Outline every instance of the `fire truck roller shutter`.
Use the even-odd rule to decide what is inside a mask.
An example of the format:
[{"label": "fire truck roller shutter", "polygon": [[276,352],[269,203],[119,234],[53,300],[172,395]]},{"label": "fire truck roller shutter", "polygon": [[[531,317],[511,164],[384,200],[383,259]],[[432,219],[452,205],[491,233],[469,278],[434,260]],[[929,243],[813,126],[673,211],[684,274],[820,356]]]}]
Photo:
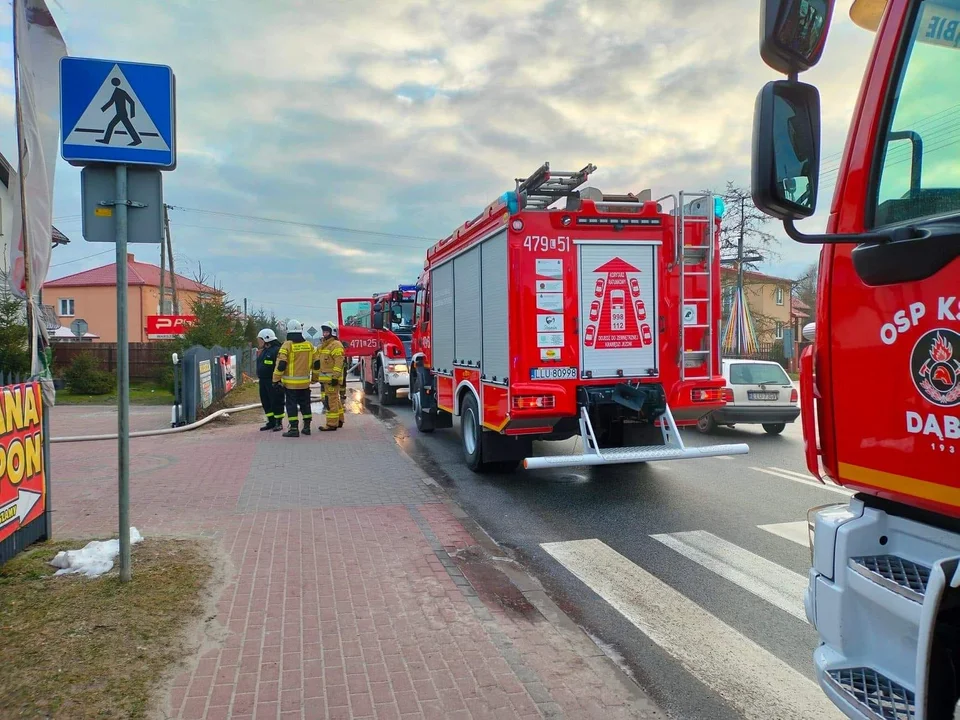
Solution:
[{"label": "fire truck roller shutter", "polygon": [[481,244],[481,265],[484,282],[482,293],[482,362],[481,371],[486,380],[491,380],[495,377],[498,382],[502,382],[509,374],[508,292],[507,233],[503,231]]},{"label": "fire truck roller shutter", "polygon": [[431,292],[432,300],[431,314],[432,334],[432,363],[436,370],[452,374],[454,357],[454,272],[453,262],[448,262],[433,268],[431,282],[432,288]]},{"label": "fire truck roller shutter", "polygon": [[482,357],[481,316],[480,247],[477,246],[454,259],[454,274],[455,360],[459,363],[466,363],[474,366],[479,365]]}]

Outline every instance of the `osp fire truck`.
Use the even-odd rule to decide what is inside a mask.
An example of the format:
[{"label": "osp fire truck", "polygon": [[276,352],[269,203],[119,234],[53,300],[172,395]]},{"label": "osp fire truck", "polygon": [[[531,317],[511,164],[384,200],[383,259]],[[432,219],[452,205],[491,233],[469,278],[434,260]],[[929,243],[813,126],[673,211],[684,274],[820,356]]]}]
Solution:
[{"label": "osp fire truck", "polygon": [[790,78],[768,83],[758,95],[754,125],[753,194],[757,207],[782,220],[789,235],[799,242],[821,244],[814,345],[801,356],[801,413],[808,469],[817,479],[842,485],[855,492],[848,503],[811,509],[811,566],[805,598],[806,615],[821,637],[813,658],[821,688],[848,717],[861,719],[952,720],[960,693],[960,151],[956,127],[960,81],[960,0],[854,0],[849,13],[855,24],[876,34],[840,164],[826,234],[806,236],[794,223],[815,213],[819,181],[819,94],[796,77],[819,62],[832,17],[833,1],[764,0],[760,54],[769,65]]},{"label": "osp fire truck", "polygon": [[339,300],[341,339],[349,342],[349,355],[358,358],[357,369],[366,393],[376,393],[381,406],[395,403],[398,390],[406,394],[410,385],[409,368],[413,327],[413,314],[417,285],[399,285],[396,290],[375,294],[370,298],[347,298]]},{"label": "osp fire truck", "polygon": [[[651,201],[649,190],[637,195],[607,195],[584,184],[596,166],[588,165],[578,172],[554,172],[548,162],[428,251],[416,296],[410,389],[417,427],[423,432],[452,427],[453,416],[459,416],[466,465],[475,470],[551,467],[626,463],[747,453],[746,444],[686,447],[677,430],[725,404],[719,354],[719,201],[711,195],[682,193]],[[579,435],[583,441],[581,454],[533,456],[533,440],[564,440]]]}]

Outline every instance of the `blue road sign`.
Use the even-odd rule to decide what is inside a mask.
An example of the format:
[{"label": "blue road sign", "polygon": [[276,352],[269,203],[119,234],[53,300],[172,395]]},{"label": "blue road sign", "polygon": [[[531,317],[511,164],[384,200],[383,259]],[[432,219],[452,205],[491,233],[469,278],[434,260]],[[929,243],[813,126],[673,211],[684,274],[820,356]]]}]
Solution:
[{"label": "blue road sign", "polygon": [[176,167],[175,120],[175,77],[169,66],[72,57],[62,57],[60,64],[61,133],[61,155],[69,163],[75,165],[102,163],[148,165],[170,170]]}]

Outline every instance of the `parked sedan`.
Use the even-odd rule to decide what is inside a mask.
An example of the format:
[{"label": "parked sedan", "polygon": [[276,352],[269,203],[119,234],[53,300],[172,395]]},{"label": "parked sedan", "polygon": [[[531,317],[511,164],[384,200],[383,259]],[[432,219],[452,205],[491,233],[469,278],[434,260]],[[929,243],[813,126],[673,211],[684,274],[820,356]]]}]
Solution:
[{"label": "parked sedan", "polygon": [[787,423],[792,423],[799,416],[798,393],[789,377],[778,363],[767,361],[731,359],[723,359],[722,364],[722,374],[726,381],[724,390],[725,406],[700,418],[697,427],[702,432],[710,432],[718,425],[732,426],[737,423],[760,424],[767,433],[776,435],[782,433]]}]

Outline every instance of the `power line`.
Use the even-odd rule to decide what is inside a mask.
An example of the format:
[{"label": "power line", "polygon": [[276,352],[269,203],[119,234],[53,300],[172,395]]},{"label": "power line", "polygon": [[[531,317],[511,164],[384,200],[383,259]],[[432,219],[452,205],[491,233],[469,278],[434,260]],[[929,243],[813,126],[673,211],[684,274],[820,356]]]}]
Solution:
[{"label": "power line", "polygon": [[193,208],[172,205],[168,205],[169,209],[185,212],[191,212],[264,222],[268,222],[321,229],[325,230],[406,239],[436,242],[439,238],[431,237],[399,234],[345,227],[295,221],[268,217]]},{"label": "power line", "polygon": [[[226,232],[232,232],[273,237],[283,237],[305,239],[323,239],[321,238],[311,238],[307,236],[289,233],[280,233],[246,229],[211,226],[195,225],[187,223],[175,222],[172,224],[180,228],[188,228],[214,230]],[[351,241],[357,244],[381,247],[387,247],[395,249],[399,247],[414,248],[421,251],[426,250],[426,248],[412,245],[413,244],[381,243],[358,240]]]},{"label": "power line", "polygon": [[87,259],[109,253],[115,253],[115,249],[111,248],[111,249],[89,255],[71,260],[64,261],[59,263],[53,264],[49,266],[51,268],[73,263],[79,262]]}]

